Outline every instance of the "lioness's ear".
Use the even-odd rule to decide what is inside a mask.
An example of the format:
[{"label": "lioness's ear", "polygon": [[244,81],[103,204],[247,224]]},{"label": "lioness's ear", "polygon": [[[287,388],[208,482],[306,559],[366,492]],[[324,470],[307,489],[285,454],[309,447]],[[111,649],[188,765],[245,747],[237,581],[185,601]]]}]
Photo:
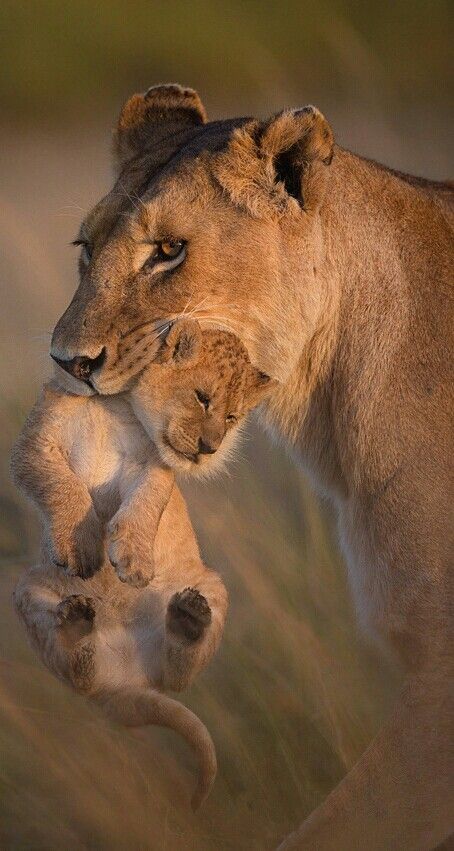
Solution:
[{"label": "lioness's ear", "polygon": [[252,366],[251,369],[246,389],[246,401],[249,408],[251,409],[260,403],[276,386],[277,382],[265,373]]},{"label": "lioness's ear", "polygon": [[334,143],[332,131],[327,121],[318,109],[310,105],[300,109],[282,112],[265,122],[251,122],[234,132],[228,151],[220,162],[217,177],[230,194],[233,201],[247,207],[253,215],[262,216],[272,206],[282,213],[292,197],[307,213],[317,209],[324,196],[334,149]]},{"label": "lioness's ear", "polygon": [[171,361],[180,366],[184,366],[189,365],[196,360],[199,354],[201,345],[201,330],[197,321],[192,319],[182,319],[176,321],[170,329],[162,346],[161,350],[156,358],[156,362],[167,363]]},{"label": "lioness's ear", "polygon": [[206,122],[206,113],[197,93],[192,88],[184,88],[176,84],[152,86],[145,94],[133,94],[124,105],[120,113],[114,138],[114,149],[120,170],[132,158],[163,139]]}]

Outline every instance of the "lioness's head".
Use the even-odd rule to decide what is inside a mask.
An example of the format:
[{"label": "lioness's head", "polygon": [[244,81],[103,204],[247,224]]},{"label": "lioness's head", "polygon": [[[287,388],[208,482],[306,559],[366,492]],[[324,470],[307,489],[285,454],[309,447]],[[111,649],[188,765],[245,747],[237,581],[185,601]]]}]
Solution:
[{"label": "lioness's head", "polygon": [[[195,320],[177,320],[169,330],[153,362],[147,365],[129,391],[129,398],[136,415],[152,438],[164,461],[179,472],[195,475],[204,475],[218,469],[229,454],[244,418],[249,411],[261,402],[272,389],[273,380],[251,364],[246,348],[237,337],[228,332],[213,330],[201,331],[200,326]],[[141,341],[135,345],[141,351]]]},{"label": "lioness's head", "polygon": [[53,335],[51,354],[79,392],[116,393],[124,388],[124,377],[114,371],[123,337],[153,323],[159,329],[165,321],[189,314],[203,324],[237,334],[244,342],[255,366],[280,381],[287,379],[317,322],[321,307],[317,266],[320,262],[319,211],[328,186],[333,145],[331,130],[320,112],[312,107],[284,112],[265,122],[246,118],[209,122],[196,92],[174,85],[156,86],[143,95],[134,95],[121,110],[115,137],[115,155],[118,178],[111,192],[95,206],[83,222],[75,243],[80,246],[80,283],[73,300],[57,324]]}]

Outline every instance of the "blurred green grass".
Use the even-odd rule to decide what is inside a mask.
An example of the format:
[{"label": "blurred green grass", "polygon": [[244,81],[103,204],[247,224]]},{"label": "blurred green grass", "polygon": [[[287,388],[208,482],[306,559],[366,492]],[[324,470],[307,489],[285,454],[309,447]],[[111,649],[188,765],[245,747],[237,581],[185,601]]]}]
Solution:
[{"label": "blurred green grass", "polygon": [[450,4],[444,0],[384,3],[337,0],[291,0],[287,3],[229,2],[159,2],[4,0],[0,7],[1,200],[0,207],[0,396],[0,846],[9,849],[193,849],[197,851],[269,849],[325,796],[365,747],[388,709],[400,677],[357,633],[331,513],[313,497],[287,456],[253,427],[228,478],[187,490],[191,510],[206,561],[222,572],[231,596],[230,613],[220,654],[183,700],[207,722],[219,752],[219,780],[204,810],[194,818],[187,809],[187,794],[193,779],[192,757],[176,736],[154,729],[133,733],[112,726],[92,707],[51,678],[31,652],[10,606],[10,594],[19,571],[37,554],[37,520],[9,483],[8,461],[11,444],[49,368],[48,335],[75,287],[75,251],[68,246],[84,213],[109,186],[109,129],[123,98],[160,80],[176,80],[198,87],[212,117],[228,113],[267,114],[282,107],[314,102],[326,112],[338,138],[354,149],[400,168],[445,178],[452,163],[452,136],[447,109],[452,98]]},{"label": "blurred green grass", "polygon": [[138,83],[143,87],[156,80],[179,79],[203,89],[210,105],[262,106],[277,99],[284,100],[302,88],[331,93],[334,99],[379,97],[383,104],[420,103],[422,98],[444,103],[452,90],[452,4],[447,0],[394,0],[390,3],[343,0],[288,0],[284,4],[273,0],[265,5],[257,0],[134,0],[110,0],[62,2],[58,0],[3,0],[0,11],[0,49],[3,57],[0,96],[3,111],[20,118],[71,118],[89,115],[94,108],[110,109]]}]

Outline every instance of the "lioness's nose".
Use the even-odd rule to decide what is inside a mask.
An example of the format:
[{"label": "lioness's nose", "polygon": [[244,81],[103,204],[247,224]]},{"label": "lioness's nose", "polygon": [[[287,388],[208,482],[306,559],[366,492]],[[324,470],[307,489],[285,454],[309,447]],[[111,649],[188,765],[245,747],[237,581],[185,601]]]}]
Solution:
[{"label": "lioness's nose", "polygon": [[51,356],[60,367],[77,379],[87,382],[95,370],[101,367],[105,359],[106,351],[104,346],[97,357],[93,358],[86,356],[76,356],[71,359],[66,360],[57,357],[51,353]]}]

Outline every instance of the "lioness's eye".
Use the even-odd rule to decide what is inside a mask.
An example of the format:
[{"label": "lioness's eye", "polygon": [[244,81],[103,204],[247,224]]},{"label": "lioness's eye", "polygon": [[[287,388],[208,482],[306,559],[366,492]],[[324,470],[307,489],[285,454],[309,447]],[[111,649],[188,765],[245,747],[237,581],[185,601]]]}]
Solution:
[{"label": "lioness's eye", "polygon": [[170,240],[157,243],[158,252],[163,259],[173,259],[179,256],[184,248],[185,243],[181,240]]},{"label": "lioness's eye", "polygon": [[152,266],[162,263],[166,264],[168,269],[174,268],[182,262],[186,255],[186,243],[182,240],[177,240],[169,239],[157,241],[153,244],[151,253],[144,265],[145,267]]},{"label": "lioness's eye", "polygon": [[198,401],[202,406],[205,410],[207,410],[209,406],[210,402],[210,398],[207,394],[200,390],[195,390],[195,395]]},{"label": "lioness's eye", "polygon": [[226,421],[228,424],[232,424],[236,423],[238,419],[236,415],[232,414],[230,414],[226,416]]},{"label": "lioness's eye", "polygon": [[88,265],[91,259],[92,255],[93,248],[92,244],[85,240],[81,239],[75,239],[72,244],[76,246],[81,246],[82,250],[81,251],[81,259],[84,264]]}]

